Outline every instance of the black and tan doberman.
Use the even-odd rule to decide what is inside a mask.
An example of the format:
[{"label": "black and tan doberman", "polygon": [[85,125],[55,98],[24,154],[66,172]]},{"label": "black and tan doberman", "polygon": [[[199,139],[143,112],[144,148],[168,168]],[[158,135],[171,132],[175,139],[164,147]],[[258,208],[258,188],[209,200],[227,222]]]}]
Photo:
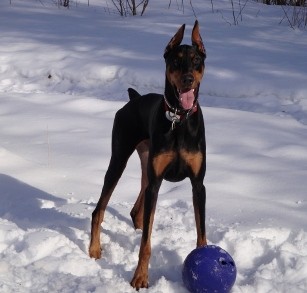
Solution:
[{"label": "black and tan doberman", "polygon": [[89,253],[91,257],[97,259],[101,258],[100,227],[103,220],[106,207],[113,191],[125,168],[127,161],[136,148],[140,158],[142,171],[141,191],[131,212],[131,216],[135,227],[143,230],[138,263],[131,285],[137,289],[148,287],[148,268],[151,251],[151,245],[150,241],[158,193],[163,179],[174,182],[178,182],[188,177],[191,181],[197,234],[197,247],[206,245],[205,224],[205,213],[206,191],[203,183],[206,167],[206,150],[205,133],[203,117],[198,101],[200,83],[204,73],[204,61],[206,57],[206,52],[199,31],[199,25],[196,21],[192,31],[192,45],[181,45],[186,25],[182,25],[166,47],[164,55],[166,66],[165,91],[164,95],[150,93],[142,96],[133,89],[128,89],[130,101],[116,113],[112,134],[112,153],[109,166],[104,179],[104,183],[99,201],[92,215],[91,238]]}]

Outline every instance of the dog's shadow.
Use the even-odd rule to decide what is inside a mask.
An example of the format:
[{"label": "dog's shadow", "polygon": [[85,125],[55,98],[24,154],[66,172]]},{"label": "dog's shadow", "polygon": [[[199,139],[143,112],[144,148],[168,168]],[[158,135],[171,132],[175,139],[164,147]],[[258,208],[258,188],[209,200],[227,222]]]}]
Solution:
[{"label": "dog's shadow", "polygon": [[[0,211],[0,218],[5,219],[15,224],[21,229],[25,231],[32,229],[50,229],[58,232],[64,235],[86,253],[88,248],[86,243],[78,237],[75,230],[90,231],[90,218],[85,219],[75,217],[61,211],[57,208],[67,204],[67,200],[57,197],[14,178],[4,174],[0,174],[0,196],[1,200]],[[181,275],[182,259],[175,250],[172,250],[167,247],[158,244],[152,247],[151,267],[149,271],[151,285],[153,285],[163,278],[172,282],[177,282]],[[107,210],[119,225],[123,225],[125,229],[102,229],[102,235],[105,234],[110,238],[110,246],[116,243],[125,249],[126,253],[137,254],[138,249],[135,248],[141,244],[141,230],[135,231],[131,219],[122,214],[115,208],[109,206]],[[109,263],[108,258],[107,245],[103,247],[104,256],[99,262],[100,266],[105,269],[116,270],[128,282],[132,279],[134,269],[128,271],[122,263]],[[137,258],[134,266],[137,266]],[[114,219],[110,222],[114,224]]]},{"label": "dog's shadow", "polygon": [[[129,216],[126,216],[115,208],[109,205],[107,208],[106,221],[107,221],[108,215],[114,217],[112,224],[116,226],[121,226],[121,228],[108,227],[108,229],[102,228],[102,239],[104,235],[110,238],[110,244],[104,245],[102,252],[104,256],[99,262],[102,268],[108,268],[117,271],[128,282],[130,282],[133,276],[134,270],[137,265],[139,248],[141,241],[142,231],[134,229],[132,221]],[[181,278],[183,259],[175,249],[172,249],[161,242],[156,244],[152,245],[152,252],[150,261],[149,276],[150,286],[153,286],[164,279],[170,282],[177,283]],[[115,242],[124,250],[126,254],[134,255],[135,263],[130,271],[121,262],[115,263],[110,263],[107,259],[112,258],[109,250]],[[178,285],[178,292],[188,292],[179,283]]]},{"label": "dog's shadow", "polygon": [[80,240],[77,236],[74,230],[77,229],[85,231],[89,229],[90,222],[86,219],[78,218],[72,216],[66,213],[60,211],[56,208],[68,203],[66,200],[47,193],[30,185],[4,174],[0,174],[0,196],[1,200],[0,211],[0,217],[16,224],[21,230],[38,229],[44,228],[57,231],[63,234],[74,243],[78,245],[81,250],[86,251],[87,249],[83,241]]},{"label": "dog's shadow", "polygon": [[151,276],[151,282],[154,283],[163,277],[169,281],[173,282],[177,282],[181,277],[182,266],[183,260],[175,249],[173,251],[169,248],[162,245],[157,245],[152,248],[152,254],[150,264],[151,262],[151,267],[149,273]]}]

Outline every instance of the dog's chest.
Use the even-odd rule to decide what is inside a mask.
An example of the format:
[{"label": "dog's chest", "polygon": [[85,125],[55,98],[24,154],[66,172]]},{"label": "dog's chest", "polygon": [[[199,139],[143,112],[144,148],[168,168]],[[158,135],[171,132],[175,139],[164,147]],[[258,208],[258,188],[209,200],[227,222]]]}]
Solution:
[{"label": "dog's chest", "polygon": [[197,114],[193,114],[189,119],[185,120],[184,123],[178,123],[173,130],[171,126],[171,122],[163,117],[159,121],[159,123],[155,124],[155,130],[151,138],[151,148],[153,161],[152,162],[154,171],[157,177],[163,176],[164,179],[175,182],[180,181],[187,177],[196,177],[203,172],[205,164],[205,137],[203,121]]},{"label": "dog's chest", "polygon": [[173,149],[160,153],[153,158],[153,168],[157,176],[163,176],[165,180],[172,181],[180,181],[187,177],[197,177],[200,172],[202,171],[204,159],[204,155],[202,151],[198,150],[190,151],[184,148],[177,149]]}]

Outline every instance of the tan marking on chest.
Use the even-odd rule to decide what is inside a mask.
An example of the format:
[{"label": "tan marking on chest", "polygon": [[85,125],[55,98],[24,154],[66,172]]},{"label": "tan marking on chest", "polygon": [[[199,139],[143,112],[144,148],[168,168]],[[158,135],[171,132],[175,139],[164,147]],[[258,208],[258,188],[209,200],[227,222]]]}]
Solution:
[{"label": "tan marking on chest", "polygon": [[161,176],[164,171],[169,164],[176,158],[176,153],[173,151],[170,151],[166,152],[159,154],[153,158],[153,168],[157,177]]},{"label": "tan marking on chest", "polygon": [[200,152],[189,152],[185,150],[180,150],[180,156],[186,163],[191,169],[194,175],[197,176],[199,172],[202,165],[203,159],[203,154]]}]

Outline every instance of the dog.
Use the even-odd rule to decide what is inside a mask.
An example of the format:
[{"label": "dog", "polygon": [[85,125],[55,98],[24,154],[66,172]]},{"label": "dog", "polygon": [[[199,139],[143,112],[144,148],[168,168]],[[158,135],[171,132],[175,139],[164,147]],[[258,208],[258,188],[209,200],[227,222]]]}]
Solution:
[{"label": "dog", "polygon": [[130,214],[135,228],[143,230],[140,248],[138,264],[131,282],[131,286],[137,289],[148,287],[148,269],[151,252],[151,245],[150,241],[158,193],[163,179],[173,182],[177,182],[187,178],[191,180],[197,235],[196,247],[206,246],[205,213],[206,191],[203,181],[206,169],[206,151],[205,130],[203,116],[198,100],[200,83],[204,74],[206,53],[202,39],[199,32],[199,25],[196,19],[192,32],[192,45],[181,45],[184,34],[185,25],[181,26],[165,48],[164,57],[166,64],[165,90],[163,95],[152,93],[141,96],[135,89],[128,88],[130,101],[116,113],[112,132],[112,153],[108,169],[105,175],[103,188],[97,205],[92,214],[91,237],[89,252],[90,257],[97,259],[101,258],[100,227],[103,220],[106,207],[114,189],[125,168],[128,159],[136,149],[140,158],[142,171],[141,184],[141,190]]}]

